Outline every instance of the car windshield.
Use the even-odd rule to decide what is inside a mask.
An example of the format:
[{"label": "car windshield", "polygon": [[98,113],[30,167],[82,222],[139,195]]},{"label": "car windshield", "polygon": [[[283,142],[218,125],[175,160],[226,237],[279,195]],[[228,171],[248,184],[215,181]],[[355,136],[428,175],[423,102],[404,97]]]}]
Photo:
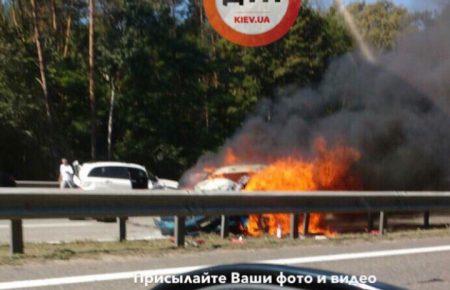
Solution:
[{"label": "car windshield", "polygon": [[0,0],[0,289],[379,289],[450,289],[450,0],[37,0]]}]

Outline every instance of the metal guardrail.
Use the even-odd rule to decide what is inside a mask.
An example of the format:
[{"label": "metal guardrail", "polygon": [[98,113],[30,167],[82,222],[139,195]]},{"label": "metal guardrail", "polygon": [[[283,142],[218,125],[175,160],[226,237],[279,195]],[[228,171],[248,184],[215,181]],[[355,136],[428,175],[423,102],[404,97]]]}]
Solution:
[{"label": "metal guardrail", "polygon": [[18,187],[23,188],[58,188],[59,186],[59,182],[55,181],[36,181],[20,180],[16,180],[16,183]]},{"label": "metal guardrail", "polygon": [[[425,212],[424,223],[429,225],[429,210],[450,210],[450,192],[364,192],[358,191],[344,192],[219,192],[161,191],[103,191],[87,192],[79,190],[66,190],[27,188],[17,188],[13,189],[0,189],[0,219],[11,219],[11,253],[23,253],[22,225],[21,220],[27,218],[71,218],[88,217],[99,218],[118,217],[120,240],[124,240],[126,236],[126,217],[137,216],[175,216],[175,239],[178,246],[184,246],[184,225],[185,217],[195,215],[222,216],[222,236],[227,236],[227,215],[245,215],[255,213],[287,213],[292,214],[291,223],[291,238],[298,238],[298,228],[299,212],[304,214],[307,222],[309,212],[367,212],[369,216],[369,227],[373,227],[373,213],[380,212],[379,230],[382,234],[387,221],[386,213],[395,212]],[[303,224],[307,233],[308,223]]]}]

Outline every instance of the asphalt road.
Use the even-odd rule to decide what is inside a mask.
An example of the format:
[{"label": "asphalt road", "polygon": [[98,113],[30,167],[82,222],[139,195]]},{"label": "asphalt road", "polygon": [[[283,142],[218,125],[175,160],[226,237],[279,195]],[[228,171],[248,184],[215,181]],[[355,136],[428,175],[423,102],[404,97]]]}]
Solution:
[{"label": "asphalt road", "polygon": [[[0,289],[22,286],[28,289],[148,289],[141,284],[134,284],[130,271],[156,270],[173,271],[173,268],[206,265],[211,265],[270,260],[283,264],[296,265],[310,268],[328,270],[355,275],[375,275],[378,280],[409,289],[450,289],[450,237],[419,239],[406,239],[394,241],[383,240],[378,242],[354,241],[297,247],[257,250],[217,250],[210,252],[171,255],[162,258],[140,257],[111,257],[98,260],[81,260],[48,262],[43,264],[34,264],[18,266],[0,266]],[[37,280],[42,285],[54,284],[50,287],[33,288]],[[55,280],[51,278],[60,278]]]},{"label": "asphalt road", "polygon": [[[89,240],[92,241],[113,241],[118,239],[119,232],[117,223],[110,223],[100,222],[93,220],[79,220],[57,219],[47,219],[43,220],[25,220],[23,224],[24,226],[24,240],[27,242],[45,242],[49,243],[68,242]],[[137,239],[141,240],[162,238],[160,231],[154,226],[153,218],[149,217],[143,218],[130,218],[127,223],[127,234],[129,240]],[[9,242],[9,221],[0,220],[0,244],[4,244]]]}]

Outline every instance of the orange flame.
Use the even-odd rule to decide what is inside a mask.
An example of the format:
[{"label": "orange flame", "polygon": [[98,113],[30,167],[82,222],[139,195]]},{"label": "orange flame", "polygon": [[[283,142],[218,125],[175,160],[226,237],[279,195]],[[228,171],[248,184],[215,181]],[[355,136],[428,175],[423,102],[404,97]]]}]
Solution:
[{"label": "orange flame", "polygon": [[238,158],[235,154],[232,148],[227,148],[225,152],[224,163],[225,166],[230,165],[236,164],[238,162]]},{"label": "orange flame", "polygon": [[[315,144],[315,151],[317,157],[312,160],[306,160],[299,157],[288,157],[276,161],[261,171],[251,176],[250,180],[246,187],[246,191],[267,191],[271,190],[290,191],[343,189],[360,189],[361,185],[355,175],[351,173],[352,166],[360,157],[359,152],[351,148],[343,146],[339,146],[329,150],[326,145],[324,139],[318,139]],[[251,215],[248,222],[247,231],[249,235],[258,236],[265,232],[271,235],[276,235],[281,227],[282,235],[288,235],[290,231],[290,215],[284,214],[263,214],[261,215]],[[310,215],[309,232],[315,234],[324,234],[328,236],[334,235],[332,231],[326,227],[324,214],[314,213]],[[303,228],[299,227],[301,233]]]},{"label": "orange flame", "polygon": [[[244,142],[240,142],[241,147],[235,150],[228,146],[224,151],[221,159],[220,166],[226,166],[242,164],[247,164],[251,160],[265,161],[266,167],[260,171],[249,174],[250,179],[245,188],[246,191],[306,191],[329,190],[362,190],[362,185],[357,174],[354,173],[353,166],[360,158],[360,153],[351,147],[339,145],[329,149],[324,138],[317,138],[314,144],[313,157],[307,158],[301,154],[292,154],[288,157],[278,158],[271,156],[262,156],[252,149],[250,142],[244,138]],[[275,235],[281,230],[283,236],[288,235],[290,231],[290,215],[284,214],[262,214],[260,215],[250,215],[245,232],[252,236],[258,236],[264,233]],[[322,234],[333,237],[334,233],[327,225],[326,214],[310,213],[309,234]],[[218,164],[210,165],[203,167],[203,172],[208,174],[209,178],[223,177],[237,181],[241,175],[228,174],[224,176],[212,174],[217,168]],[[303,234],[303,218],[301,214],[299,224],[299,231]]]}]

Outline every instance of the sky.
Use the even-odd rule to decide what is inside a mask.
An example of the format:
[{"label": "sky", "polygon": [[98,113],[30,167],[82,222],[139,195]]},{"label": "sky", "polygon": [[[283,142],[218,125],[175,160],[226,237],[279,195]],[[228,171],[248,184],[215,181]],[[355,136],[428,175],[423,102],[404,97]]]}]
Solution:
[{"label": "sky", "polygon": [[[396,4],[404,6],[413,11],[435,10],[440,8],[442,4],[450,3],[450,0],[391,0]],[[331,4],[334,0],[313,0],[310,2],[317,2],[320,6],[324,5],[326,6]],[[354,2],[365,2],[367,3],[376,2],[376,0],[343,0],[344,3],[347,4]]]}]

